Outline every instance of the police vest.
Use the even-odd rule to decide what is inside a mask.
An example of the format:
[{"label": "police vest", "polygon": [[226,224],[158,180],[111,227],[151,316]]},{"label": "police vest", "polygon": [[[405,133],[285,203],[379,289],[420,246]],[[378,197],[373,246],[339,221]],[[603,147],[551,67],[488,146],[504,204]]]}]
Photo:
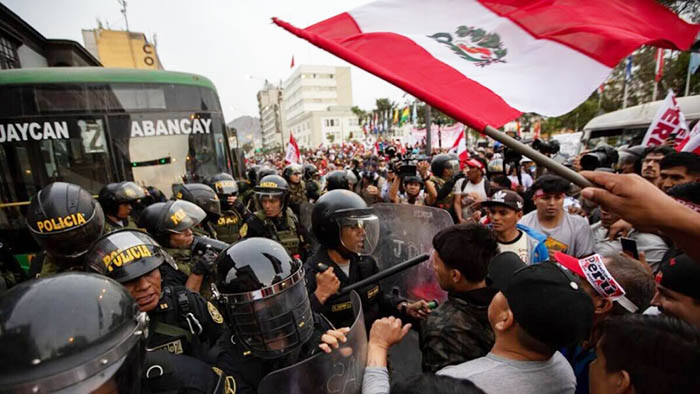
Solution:
[{"label": "police vest", "polygon": [[232,244],[240,240],[240,229],[243,223],[242,220],[238,214],[234,212],[224,212],[224,215],[219,218],[216,222],[212,222],[212,226],[217,235],[217,239],[227,243]]},{"label": "police vest", "polygon": [[255,213],[256,217],[264,222],[266,228],[270,234],[270,238],[278,242],[283,246],[290,256],[301,255],[301,241],[297,231],[296,216],[288,207],[285,215],[286,229],[282,230],[278,229],[273,220],[267,218],[262,210]]}]

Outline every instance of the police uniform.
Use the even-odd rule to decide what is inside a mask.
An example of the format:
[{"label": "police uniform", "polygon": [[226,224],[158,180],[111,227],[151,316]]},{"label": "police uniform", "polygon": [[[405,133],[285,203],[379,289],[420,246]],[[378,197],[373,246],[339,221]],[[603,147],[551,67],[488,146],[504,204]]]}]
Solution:
[{"label": "police uniform", "polygon": [[299,183],[295,183],[289,182],[289,206],[293,209],[294,213],[298,215],[301,204],[308,202],[306,195],[306,187],[304,181],[299,181]]},{"label": "police uniform", "polygon": [[[312,309],[315,313],[320,313],[327,318],[336,327],[351,326],[354,320],[354,315],[349,294],[331,296],[322,305],[314,293],[317,287],[315,275],[320,272],[319,263],[333,268],[333,272],[340,282],[340,289],[374,275],[379,271],[376,262],[373,257],[356,255],[350,258],[349,275],[344,272],[329,256],[327,247],[321,246],[306,262],[304,266],[307,288]],[[369,329],[375,320],[396,311],[397,305],[404,300],[397,296],[387,294],[383,291],[378,283],[373,283],[357,290],[361,298],[366,327]]]},{"label": "police uniform", "polygon": [[[436,201],[433,206],[450,211],[452,209],[452,205],[454,194],[452,190],[448,195],[441,199]],[[431,175],[432,176],[428,179],[434,183],[436,191],[440,191],[441,188],[445,185],[446,181],[442,178]]]},{"label": "police uniform", "polygon": [[84,270],[83,265],[82,264],[72,265],[67,265],[59,264],[49,255],[45,251],[41,251],[32,261],[30,265],[29,274],[31,278],[43,278],[63,272],[79,272]]},{"label": "police uniform", "polygon": [[320,182],[316,180],[306,181],[306,197],[311,200],[314,201],[318,199],[320,197],[322,189]]},{"label": "police uniform", "polygon": [[149,313],[150,323],[149,328],[151,333],[147,341],[148,350],[164,349],[174,354],[185,354],[207,362],[211,361],[209,352],[223,332],[224,328],[222,316],[216,307],[201,296],[181,286],[165,286],[163,290],[158,306]]},{"label": "police uniform", "polygon": [[216,239],[231,244],[237,242],[241,237],[240,232],[243,221],[240,215],[234,211],[224,211],[221,216],[216,222],[211,224],[216,234]]},{"label": "police uniform", "polygon": [[268,238],[276,241],[283,245],[289,255],[305,257],[311,246],[307,236],[304,235],[305,231],[290,208],[286,208],[286,212],[282,217],[276,218],[268,218],[262,210],[256,211],[255,216],[264,223],[264,232],[250,227],[246,224],[242,227],[240,232],[241,238],[260,237]]},{"label": "police uniform", "polygon": [[230,376],[225,375],[221,369],[209,365],[198,359],[184,355],[176,355],[163,350],[146,352],[143,372],[143,379],[146,390],[142,390],[142,394],[232,394],[236,394],[236,385],[234,379]]},{"label": "police uniform", "polygon": [[110,233],[117,230],[125,228],[136,229],[138,228],[134,220],[130,217],[121,221],[126,221],[126,223],[122,224],[112,221],[109,216],[105,216],[105,223],[103,233],[104,234]]}]

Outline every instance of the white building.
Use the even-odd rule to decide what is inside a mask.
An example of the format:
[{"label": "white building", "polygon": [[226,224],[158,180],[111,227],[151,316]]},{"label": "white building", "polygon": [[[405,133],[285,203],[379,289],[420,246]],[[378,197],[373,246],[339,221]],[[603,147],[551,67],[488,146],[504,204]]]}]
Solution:
[{"label": "white building", "polygon": [[295,69],[291,75],[284,83],[284,90],[282,103],[284,123],[283,128],[283,140],[287,142],[291,131],[300,147],[314,149],[322,143],[328,144],[351,140],[360,138],[362,132],[356,115],[351,111],[352,103],[352,93],[350,67],[319,66],[313,65],[301,65]]},{"label": "white building", "polygon": [[286,141],[283,137],[282,133],[283,127],[283,119],[281,103],[283,94],[280,86],[271,84],[266,80],[262,90],[257,93],[258,104],[259,108],[260,124],[262,139],[261,144],[264,149],[284,148]]}]

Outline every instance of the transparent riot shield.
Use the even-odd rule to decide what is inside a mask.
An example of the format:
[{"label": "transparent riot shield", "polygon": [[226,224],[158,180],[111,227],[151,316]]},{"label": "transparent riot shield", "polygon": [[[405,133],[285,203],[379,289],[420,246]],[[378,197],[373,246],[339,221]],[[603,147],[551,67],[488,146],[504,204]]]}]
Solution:
[{"label": "transparent riot shield", "polygon": [[304,203],[300,204],[299,221],[307,230],[311,231],[311,220],[314,204],[306,202],[302,202]]},{"label": "transparent riot shield", "polygon": [[[450,214],[442,209],[431,207],[402,204],[394,204],[381,203],[373,205],[374,213],[379,217],[380,229],[380,236],[378,244],[373,254],[381,271],[423,253],[429,253],[432,248],[432,239],[437,232],[444,228],[454,224]],[[428,301],[435,300],[441,302],[446,300],[446,293],[440,289],[430,261],[426,261],[418,265],[384,279],[380,283],[384,291],[390,291],[410,300],[424,299]]]},{"label": "transparent riot shield", "polygon": [[367,339],[360,297],[354,290],[351,294],[351,298],[355,319],[350,331],[347,336],[347,342],[329,354],[325,353],[320,353],[301,362],[285,368],[271,372],[262,379],[257,390],[258,394],[278,394],[282,393],[295,394],[309,393],[330,394],[361,394],[363,373],[366,364],[367,348]]}]

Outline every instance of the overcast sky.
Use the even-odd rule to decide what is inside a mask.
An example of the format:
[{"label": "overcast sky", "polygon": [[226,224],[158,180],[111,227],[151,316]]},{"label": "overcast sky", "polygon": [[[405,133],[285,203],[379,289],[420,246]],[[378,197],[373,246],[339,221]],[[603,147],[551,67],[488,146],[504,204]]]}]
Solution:
[{"label": "overcast sky", "polygon": [[[320,49],[272,24],[269,18],[276,16],[299,27],[304,27],[369,2],[365,0],[215,0],[126,0],[130,31],[145,33],[150,38],[157,34],[157,51],[165,69],[201,74],[211,79],[217,87],[227,122],[243,115],[258,116],[256,93],[262,87],[264,78],[276,82],[285,79],[291,74],[290,64],[293,55],[297,64],[350,65],[344,61]],[[7,6],[47,38],[74,40],[83,44],[81,29],[96,29],[98,18],[112,29],[125,29],[125,24],[118,0],[0,0]],[[387,97],[402,104],[406,99],[403,91],[351,65],[354,103],[364,109],[372,109],[376,98]]]}]

